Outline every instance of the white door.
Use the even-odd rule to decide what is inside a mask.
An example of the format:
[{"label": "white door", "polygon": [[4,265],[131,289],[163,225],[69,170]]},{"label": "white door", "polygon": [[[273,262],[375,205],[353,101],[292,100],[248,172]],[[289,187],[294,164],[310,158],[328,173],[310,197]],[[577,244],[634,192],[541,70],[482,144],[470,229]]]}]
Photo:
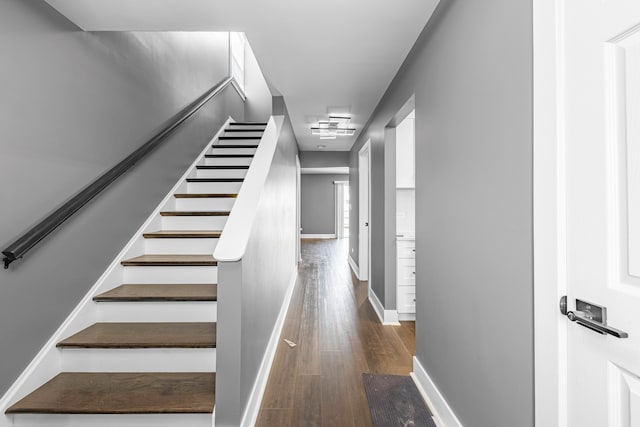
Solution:
[{"label": "white door", "polygon": [[358,264],[359,270],[360,280],[369,280],[369,242],[370,238],[369,229],[369,210],[370,206],[369,202],[370,194],[370,143],[368,140],[359,152],[359,161],[358,163],[359,177],[359,260]]},{"label": "white door", "polygon": [[[566,279],[569,310],[576,311],[576,299],[607,307],[607,325],[629,333],[627,338],[618,338],[610,334],[602,335],[575,322],[567,324],[567,418],[569,427],[640,427],[640,0],[565,0],[560,32],[564,37],[564,48],[560,49],[564,72],[560,74],[559,88],[561,111],[564,104],[564,125],[566,196]],[[594,306],[586,306],[583,311],[587,317],[598,312]]]}]

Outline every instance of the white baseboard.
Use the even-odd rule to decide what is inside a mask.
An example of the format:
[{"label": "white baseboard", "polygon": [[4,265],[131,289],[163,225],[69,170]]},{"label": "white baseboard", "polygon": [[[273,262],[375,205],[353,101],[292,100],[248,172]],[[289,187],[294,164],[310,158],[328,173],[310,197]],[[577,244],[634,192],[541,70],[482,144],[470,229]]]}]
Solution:
[{"label": "white baseboard", "polygon": [[358,280],[360,280],[359,268],[357,264],[349,254],[348,261],[348,262],[353,272]]},{"label": "white baseboard", "polygon": [[242,419],[241,426],[246,427],[250,427],[256,424],[271,368],[274,360],[281,333],[283,328],[297,278],[297,269],[291,279],[283,302],[275,324],[261,364],[259,369],[258,374],[248,401],[247,408]]},{"label": "white baseboard", "polygon": [[302,234],[299,236],[303,239],[334,239],[336,238],[336,234]]},{"label": "white baseboard", "polygon": [[385,310],[382,304],[375,293],[374,293],[369,286],[369,301],[377,315],[383,325],[393,325],[397,326],[400,325],[398,318],[398,314],[396,310]]},{"label": "white baseboard", "polygon": [[415,321],[416,319],[416,314],[414,313],[398,313],[398,320],[401,321]]},{"label": "white baseboard", "polygon": [[434,421],[438,427],[463,427],[461,423],[432,380],[424,368],[415,356],[413,359],[413,371],[411,376],[433,414]]}]

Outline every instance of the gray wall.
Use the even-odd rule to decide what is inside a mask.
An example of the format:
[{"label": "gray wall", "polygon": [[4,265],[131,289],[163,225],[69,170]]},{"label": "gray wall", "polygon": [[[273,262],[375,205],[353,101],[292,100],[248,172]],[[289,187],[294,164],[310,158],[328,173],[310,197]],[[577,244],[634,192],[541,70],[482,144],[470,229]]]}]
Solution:
[{"label": "gray wall", "polygon": [[[415,94],[416,120],[416,200],[417,298],[416,355],[463,424],[476,427],[533,426],[532,187],[532,4],[530,0],[489,0],[481,2],[443,0],[378,106],[370,123],[351,152],[351,190],[354,201],[358,191],[357,152],[368,137],[372,142],[372,287],[381,300],[389,303],[394,284],[384,284],[385,249],[389,238],[385,231],[385,203],[393,198],[388,194],[388,174],[394,172],[384,142],[385,128],[405,103]],[[357,211],[349,243],[357,261]]]},{"label": "gray wall", "polygon": [[[219,289],[217,371],[216,387],[225,392],[216,396],[216,427],[239,426],[244,413],[270,338],[285,297],[288,286],[296,271],[296,248],[297,244],[296,221],[296,165],[297,143],[288,117],[285,122],[264,191],[260,198],[256,219],[252,227],[246,254],[241,261],[219,264],[218,281],[221,285]],[[273,110],[280,112],[280,107]]]},{"label": "gray wall", "polygon": [[246,97],[245,108],[245,121],[266,122],[272,114],[272,95],[253,52],[248,44],[245,55],[245,93]]},{"label": "gray wall", "polygon": [[336,230],[335,226],[335,188],[334,181],[348,181],[349,176],[340,174],[303,174],[301,177],[301,222],[302,234],[335,234]]},{"label": "gray wall", "polygon": [[[227,34],[185,33],[83,33],[42,1],[3,0],[0,4],[0,39],[2,95],[0,99],[0,165],[1,245],[6,244],[104,171],[114,165],[153,135],[172,115],[227,76]],[[167,143],[125,175],[20,261],[0,273],[0,394],[4,393],[94,283],[219,127],[229,114],[239,120],[243,119],[243,104],[230,86],[223,94],[210,103],[169,139]]]},{"label": "gray wall", "polygon": [[334,167],[349,167],[349,160],[350,156],[348,151],[300,151],[300,162],[302,168]]}]

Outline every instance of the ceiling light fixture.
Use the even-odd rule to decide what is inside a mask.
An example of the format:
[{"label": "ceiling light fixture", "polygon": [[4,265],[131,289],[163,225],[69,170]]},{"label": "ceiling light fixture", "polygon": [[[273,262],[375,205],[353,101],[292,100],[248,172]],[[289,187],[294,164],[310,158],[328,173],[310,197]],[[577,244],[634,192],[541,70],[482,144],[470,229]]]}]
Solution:
[{"label": "ceiling light fixture", "polygon": [[349,128],[350,116],[329,115],[329,120],[318,121],[317,126],[311,126],[311,134],[318,136],[322,139],[336,139],[337,136],[354,136],[356,128]]}]

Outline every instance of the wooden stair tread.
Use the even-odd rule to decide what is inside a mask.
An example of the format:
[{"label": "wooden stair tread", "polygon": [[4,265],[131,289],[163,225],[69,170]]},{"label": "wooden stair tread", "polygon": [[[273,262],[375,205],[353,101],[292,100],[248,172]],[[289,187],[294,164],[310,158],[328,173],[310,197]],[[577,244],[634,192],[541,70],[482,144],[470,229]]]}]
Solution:
[{"label": "wooden stair tread", "polygon": [[62,372],[8,409],[6,414],[29,413],[52,414],[144,414],[167,413],[212,413],[215,402],[215,372],[183,373],[76,373]]},{"label": "wooden stair tread", "polygon": [[268,124],[265,122],[233,122],[229,123],[230,126],[234,126],[238,125],[242,126],[246,125],[255,126],[265,126]]},{"label": "wooden stair tread", "polygon": [[198,182],[205,183],[212,182],[224,183],[239,182],[243,182],[245,178],[187,178],[186,181],[189,182]]},{"label": "wooden stair tread", "polygon": [[217,262],[212,255],[142,255],[130,259],[124,260],[120,263],[124,266],[216,266]]},{"label": "wooden stair tread", "polygon": [[164,211],[159,213],[162,216],[228,216],[230,213],[230,211]]},{"label": "wooden stair tread", "polygon": [[254,157],[254,154],[205,154],[205,158],[247,158]]},{"label": "wooden stair tread", "polygon": [[144,238],[219,238],[221,234],[220,230],[211,231],[207,230],[160,230],[155,232],[143,233]]},{"label": "wooden stair tread", "polygon": [[198,165],[197,164],[196,169],[205,170],[228,170],[245,169],[249,169],[249,165]]},{"label": "wooden stair tread", "polygon": [[219,135],[218,140],[259,140],[263,137],[261,136],[250,136],[232,135],[228,135],[226,136],[220,136]]},{"label": "wooden stair tread", "polygon": [[176,198],[236,198],[238,193],[177,193],[173,195]]},{"label": "wooden stair tread", "polygon": [[217,144],[213,144],[211,148],[218,149],[220,148],[231,149],[254,148],[258,148],[258,144],[249,144],[245,145],[241,144],[227,144],[221,145]]},{"label": "wooden stair tread", "polygon": [[233,132],[231,133],[238,132],[264,132],[265,129],[230,129],[228,128],[223,131],[225,132]]},{"label": "wooden stair tread", "polygon": [[136,285],[123,284],[111,290],[95,296],[93,300],[99,302],[116,302],[120,301],[143,302],[166,301],[217,301],[217,284],[134,284]]},{"label": "wooden stair tread", "polygon": [[65,348],[216,348],[216,324],[209,322],[195,322],[175,323],[155,322],[151,323],[135,322],[123,322],[121,323],[96,323],[73,335],[59,342],[56,347]]}]

